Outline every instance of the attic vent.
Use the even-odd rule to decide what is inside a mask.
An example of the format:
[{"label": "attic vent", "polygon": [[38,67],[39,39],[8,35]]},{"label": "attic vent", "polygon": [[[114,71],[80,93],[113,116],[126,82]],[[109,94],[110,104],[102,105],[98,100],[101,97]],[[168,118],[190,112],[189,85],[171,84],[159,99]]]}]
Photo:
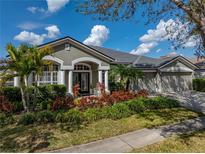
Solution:
[{"label": "attic vent", "polygon": [[65,49],[66,51],[70,51],[70,44],[65,44]]}]

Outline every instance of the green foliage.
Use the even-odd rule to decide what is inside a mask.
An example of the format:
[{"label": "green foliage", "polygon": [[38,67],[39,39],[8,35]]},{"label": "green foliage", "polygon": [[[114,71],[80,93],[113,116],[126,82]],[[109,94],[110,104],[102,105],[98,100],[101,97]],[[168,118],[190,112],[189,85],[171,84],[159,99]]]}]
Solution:
[{"label": "green foliage", "polygon": [[12,115],[8,115],[4,113],[0,113],[0,126],[3,126],[14,123],[15,121],[14,117]]},{"label": "green foliage", "polygon": [[156,98],[146,99],[145,101],[145,105],[147,109],[156,109],[171,108],[178,107],[180,106],[178,101],[177,100],[173,100],[165,97],[154,97]]},{"label": "green foliage", "polygon": [[54,122],[55,118],[55,114],[53,112],[45,110],[45,111],[38,112],[36,115],[37,122],[42,123]]},{"label": "green foliage", "polygon": [[118,119],[126,117],[128,117],[131,113],[127,105],[122,103],[118,103],[120,104],[114,104],[113,106],[106,108],[107,116],[109,118],[114,119]]},{"label": "green foliage", "polygon": [[137,98],[139,99],[131,100],[126,103],[131,111],[134,113],[138,113],[142,112],[146,110],[146,107],[144,101],[146,100],[143,98]]},{"label": "green foliage", "polygon": [[20,124],[27,125],[32,124],[36,121],[36,117],[34,113],[25,113],[25,114],[20,117],[22,118],[20,118],[18,123]]},{"label": "green foliage", "polygon": [[70,126],[78,126],[82,124],[83,120],[82,113],[80,111],[75,109],[72,109],[64,113],[62,112],[58,113],[56,117],[56,121],[59,122],[66,123]]},{"label": "green foliage", "polygon": [[[44,85],[36,87],[34,86],[27,87],[27,91],[29,95],[29,100],[28,107],[30,111],[40,111],[48,109],[50,109],[53,101],[55,100],[57,96],[65,97],[66,93],[66,87],[63,85]],[[2,88],[2,90],[3,93],[9,100],[14,106],[14,112],[21,112],[23,109],[23,104],[21,101],[21,95],[20,88],[16,87],[6,87]]]},{"label": "green foliage", "polygon": [[193,89],[197,91],[204,92],[205,92],[205,79],[203,78],[199,78],[197,79],[193,79]]},{"label": "green foliage", "polygon": [[10,102],[14,102],[19,101],[20,103],[21,99],[21,95],[20,88],[18,87],[4,87],[3,86],[2,91],[5,97],[6,96],[8,98]]},{"label": "green foliage", "polygon": [[20,101],[14,101],[10,103],[13,105],[13,112],[16,113],[21,113],[19,112],[23,111],[24,107],[23,109],[23,103]]},{"label": "green foliage", "polygon": [[88,109],[83,112],[83,117],[84,117],[86,121],[90,122],[98,120],[103,118],[104,116],[105,118],[105,115],[102,111],[102,109],[96,108],[94,109]]}]

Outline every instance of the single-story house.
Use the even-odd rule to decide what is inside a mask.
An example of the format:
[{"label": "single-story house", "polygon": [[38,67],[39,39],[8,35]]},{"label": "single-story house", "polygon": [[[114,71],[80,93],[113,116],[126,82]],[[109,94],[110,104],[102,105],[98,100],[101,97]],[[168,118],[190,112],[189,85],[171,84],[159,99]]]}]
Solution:
[{"label": "single-story house", "polygon": [[[36,80],[36,76],[33,72],[29,79],[29,83],[31,84],[37,81],[37,85],[46,84],[61,84],[66,85],[68,93],[73,93],[73,87],[76,83],[80,83],[80,92],[86,94],[93,93],[97,83],[104,83],[106,91],[109,91],[108,76],[109,71],[112,65],[120,64],[131,65],[137,69],[139,69],[144,73],[144,77],[138,81],[136,85],[132,85],[133,90],[138,89],[146,89],[152,92],[174,92],[188,90],[192,90],[192,80],[194,77],[194,73],[197,68],[198,67],[187,59],[181,56],[172,57],[156,58],[152,58],[144,56],[135,55],[124,52],[114,50],[101,47],[93,46],[89,46],[82,43],[70,37],[65,37],[60,39],[59,39],[43,44],[37,47],[41,48],[48,45],[55,51],[52,55],[44,57],[44,59],[49,60],[54,62],[52,71],[45,66],[44,71],[42,76]],[[14,86],[18,86],[19,82],[18,77],[15,77],[14,82]]]}]

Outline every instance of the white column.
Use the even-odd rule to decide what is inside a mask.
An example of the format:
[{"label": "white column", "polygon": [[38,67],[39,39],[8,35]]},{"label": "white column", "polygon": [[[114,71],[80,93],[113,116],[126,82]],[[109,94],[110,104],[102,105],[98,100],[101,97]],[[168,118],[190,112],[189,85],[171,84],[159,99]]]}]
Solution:
[{"label": "white column", "polygon": [[71,70],[69,70],[69,83],[68,87],[69,85],[68,92],[71,94],[73,94],[73,71]]},{"label": "white column", "polygon": [[59,76],[59,84],[65,85],[65,72],[66,71],[62,70],[60,71],[59,72],[60,75]]},{"label": "white column", "polygon": [[19,77],[14,77],[14,87],[19,87],[20,85]]},{"label": "white column", "polygon": [[105,78],[105,91],[109,92],[107,91],[109,91],[108,86],[108,71],[106,70],[104,74],[105,75],[104,80]]},{"label": "white column", "polygon": [[98,70],[98,83],[102,83],[102,71],[100,70]]}]

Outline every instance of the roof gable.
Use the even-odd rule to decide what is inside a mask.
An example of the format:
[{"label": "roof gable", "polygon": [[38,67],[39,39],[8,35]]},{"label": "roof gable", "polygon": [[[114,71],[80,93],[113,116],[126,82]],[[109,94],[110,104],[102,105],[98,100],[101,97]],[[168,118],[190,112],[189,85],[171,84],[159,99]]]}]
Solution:
[{"label": "roof gable", "polygon": [[111,62],[115,60],[115,59],[103,53],[102,53],[95,49],[90,47],[91,46],[88,46],[70,37],[66,36],[66,37],[55,40],[44,44],[38,46],[38,48],[45,47],[43,46],[50,45],[52,47],[56,46],[63,43],[67,43],[66,42],[74,46],[76,46],[84,51],[89,53],[93,55],[99,57],[97,58],[105,59],[107,61]]}]

